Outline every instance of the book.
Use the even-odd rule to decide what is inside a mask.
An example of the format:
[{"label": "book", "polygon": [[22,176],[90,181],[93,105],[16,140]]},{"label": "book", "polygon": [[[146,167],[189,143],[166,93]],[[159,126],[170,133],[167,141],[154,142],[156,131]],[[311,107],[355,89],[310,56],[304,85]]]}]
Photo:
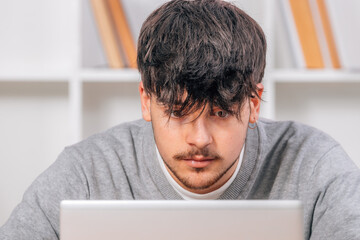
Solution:
[{"label": "book", "polygon": [[320,15],[320,9],[318,4],[318,0],[308,0],[309,2],[313,20],[316,32],[318,39],[321,52],[325,68],[332,68],[332,62],[330,54],[329,47],[326,36],[325,30],[323,26],[322,17],[322,15]]},{"label": "book", "polygon": [[95,17],[98,29],[107,58],[108,59],[109,67],[114,68],[124,68],[124,62],[121,55],[121,51],[117,42],[113,24],[112,23],[106,2],[102,0],[91,0],[92,7]]},{"label": "book", "polygon": [[318,27],[317,32],[321,34],[325,37],[325,41],[321,44],[325,48],[326,48],[324,51],[326,55],[326,59],[330,58],[331,66],[336,69],[341,68],[341,66],[337,50],[335,43],[333,32],[330,22],[327,9],[324,0],[310,0],[313,4],[321,20],[321,25]]},{"label": "book", "polygon": [[308,0],[282,0],[283,10],[286,17],[288,31],[290,37],[290,41],[293,41],[292,46],[294,51],[297,64],[298,67],[315,68],[323,68],[325,67],[320,45],[317,34],[310,6]]},{"label": "book", "polygon": [[337,48],[341,66],[345,69],[356,70],[360,70],[360,44],[359,46],[360,38],[360,16],[359,12],[360,8],[360,0],[326,0],[325,5],[329,15],[330,24],[334,34],[334,38],[336,47]]},{"label": "book", "polygon": [[119,44],[121,45],[127,67],[133,68],[137,68],[137,64],[136,61],[137,55],[135,42],[130,29],[125,13],[124,9],[120,0],[106,0],[109,10],[111,16],[114,24],[116,35],[118,39]]}]

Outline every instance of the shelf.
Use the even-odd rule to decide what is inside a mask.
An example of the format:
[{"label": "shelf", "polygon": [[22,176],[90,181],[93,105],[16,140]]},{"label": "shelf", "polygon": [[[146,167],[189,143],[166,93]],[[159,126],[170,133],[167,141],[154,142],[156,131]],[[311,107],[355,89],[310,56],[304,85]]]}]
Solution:
[{"label": "shelf", "polygon": [[0,73],[0,82],[65,82],[69,80],[70,78],[70,74],[55,72],[51,72],[29,71],[19,71],[21,72],[13,73]]},{"label": "shelf", "polygon": [[360,83],[360,72],[354,72],[343,70],[294,70],[285,70],[275,70],[267,74],[275,83],[303,83],[301,82],[308,83]]},{"label": "shelf", "polygon": [[130,82],[136,83],[140,82],[140,75],[137,69],[85,69],[80,72],[80,78],[81,78],[83,82],[121,82],[132,83]]}]

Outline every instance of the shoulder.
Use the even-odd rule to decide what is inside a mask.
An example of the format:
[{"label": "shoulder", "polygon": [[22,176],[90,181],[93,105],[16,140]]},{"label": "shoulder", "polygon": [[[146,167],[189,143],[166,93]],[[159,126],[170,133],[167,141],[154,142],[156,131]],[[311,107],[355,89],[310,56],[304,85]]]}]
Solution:
[{"label": "shoulder", "polygon": [[324,172],[334,169],[345,171],[352,170],[357,168],[338,142],[330,136],[322,131],[313,127],[292,121],[274,121],[265,119],[261,119],[258,124],[258,128],[261,147],[262,156],[266,156],[267,159],[278,159],[275,161],[280,161],[289,165],[296,166],[304,170],[309,174],[311,174],[319,171]]},{"label": "shoulder", "polygon": [[343,150],[339,143],[327,134],[316,128],[292,121],[276,121],[261,119],[258,124],[260,147],[260,151],[264,159],[273,161],[290,166],[296,166],[301,169],[305,170],[309,173],[313,171],[316,166],[320,163],[325,163],[329,156],[336,157],[338,159],[338,163],[344,165],[352,164],[347,155]]},{"label": "shoulder", "polygon": [[290,147],[312,148],[316,148],[318,150],[324,150],[332,148],[340,144],[330,136],[324,132],[320,130],[310,126],[294,121],[276,121],[265,119],[259,119],[258,126],[260,137],[263,143],[272,147],[279,145]]},{"label": "shoulder", "polygon": [[147,139],[151,139],[151,128],[151,124],[142,120],[129,122],[120,124],[107,130],[93,135],[78,143],[66,147],[61,155],[65,159],[72,164],[90,167],[110,167],[114,165],[121,165],[121,161],[125,159],[130,161],[131,160],[136,159],[136,155],[139,150]]},{"label": "shoulder", "polygon": [[110,151],[114,149],[123,147],[124,145],[129,147],[135,144],[139,144],[145,133],[145,129],[149,127],[147,122],[143,120],[135,120],[137,121],[128,122],[120,124],[104,131],[93,135],[76,144],[66,147],[66,151],[94,152],[100,151],[101,152],[105,152]]}]

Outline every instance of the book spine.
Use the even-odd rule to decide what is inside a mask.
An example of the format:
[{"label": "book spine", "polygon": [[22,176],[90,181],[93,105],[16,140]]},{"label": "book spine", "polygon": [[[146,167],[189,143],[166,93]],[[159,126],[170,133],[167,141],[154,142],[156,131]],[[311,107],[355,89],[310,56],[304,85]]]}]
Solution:
[{"label": "book spine", "polygon": [[330,56],[333,69],[334,68],[341,68],[341,66],[336,46],[332,29],[330,23],[328,14],[324,0],[316,0],[317,2],[318,9],[321,19],[323,29],[326,39],[326,41]]},{"label": "book spine", "polygon": [[137,68],[136,58],[137,58],[136,48],[134,40],[128,23],[126,17],[124,9],[120,0],[106,0],[109,7],[118,39],[122,47],[122,49],[126,58],[126,62],[128,63],[128,67],[133,68]]},{"label": "book spine", "polygon": [[91,3],[95,17],[99,32],[103,45],[108,61],[110,68],[124,68],[124,63],[121,56],[112,24],[112,22],[105,1],[101,0],[91,0]]},{"label": "book spine", "polygon": [[297,32],[301,45],[307,68],[324,68],[324,63],[319,42],[317,36],[314,23],[312,17],[310,6],[308,0],[289,0],[291,10],[294,20],[296,27]]},{"label": "book spine", "polygon": [[328,68],[332,68],[332,63],[329,49],[322,22],[322,19],[320,15],[320,11],[317,2],[317,0],[309,0],[310,7],[314,24],[321,51],[325,67]]}]

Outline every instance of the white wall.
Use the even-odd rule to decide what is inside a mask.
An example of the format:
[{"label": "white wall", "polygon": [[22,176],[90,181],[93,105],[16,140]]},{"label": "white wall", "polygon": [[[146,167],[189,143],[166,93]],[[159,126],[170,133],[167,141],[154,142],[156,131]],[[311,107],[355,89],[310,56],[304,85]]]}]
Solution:
[{"label": "white wall", "polygon": [[[58,76],[71,71],[74,65],[75,60],[73,56],[74,49],[72,27],[74,17],[74,9],[71,0],[53,1],[43,0],[13,0],[0,2],[0,112],[0,226],[4,223],[15,206],[20,201],[25,190],[35,178],[53,162],[65,145],[70,143],[69,119],[68,85],[65,79],[59,82],[49,82],[37,81],[35,76],[32,82],[25,82],[27,77],[31,75],[49,75]],[[24,76],[24,82],[13,82],[14,79],[20,80]]]},{"label": "white wall", "polygon": [[0,144],[1,148],[0,155],[0,226],[5,220],[9,216],[10,212],[21,199],[22,195],[25,190],[38,174],[47,168],[55,159],[57,155],[68,142],[68,117],[67,87],[67,83],[0,83]]}]

